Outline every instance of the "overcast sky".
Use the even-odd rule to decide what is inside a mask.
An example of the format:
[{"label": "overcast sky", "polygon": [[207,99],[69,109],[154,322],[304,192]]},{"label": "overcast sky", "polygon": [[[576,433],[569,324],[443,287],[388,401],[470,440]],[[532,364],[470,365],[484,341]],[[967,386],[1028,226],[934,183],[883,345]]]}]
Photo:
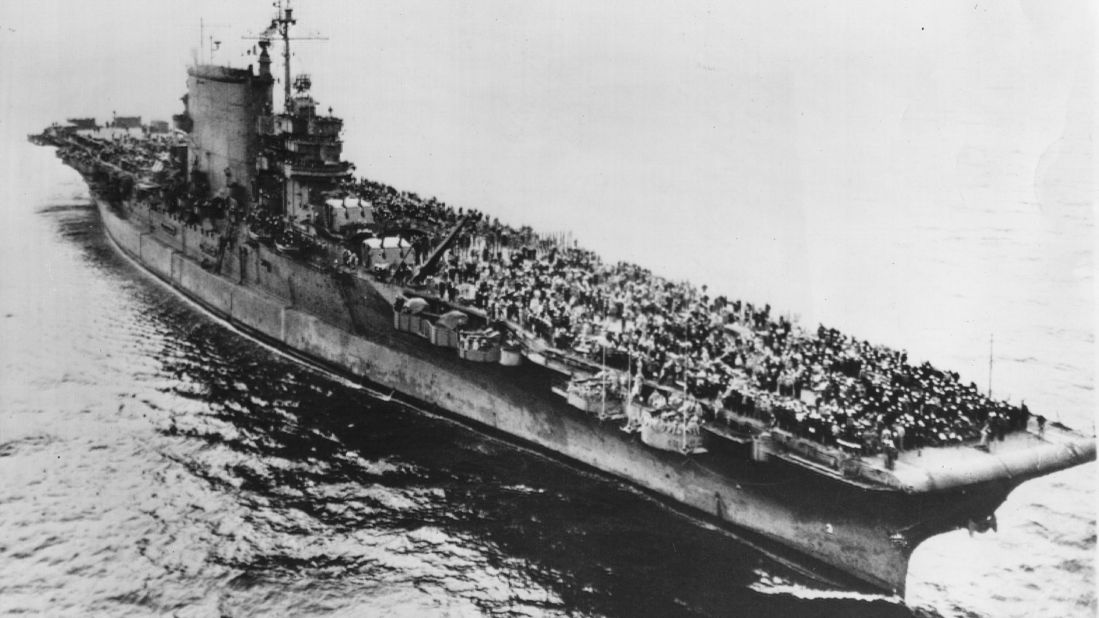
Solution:
[{"label": "overcast sky", "polygon": [[[346,155],[369,177],[551,231],[569,229],[610,257],[630,257],[662,272],[803,312],[841,319],[844,288],[861,285],[858,275],[840,281],[828,273],[874,258],[882,230],[948,216],[962,205],[1029,204],[1035,211],[1075,204],[1092,226],[1094,91],[1094,8],[1086,1],[961,2],[860,0],[828,3],[773,0],[701,3],[333,1],[298,1],[299,34],[321,33],[329,40],[295,43],[295,69],[312,73],[317,98],[346,119]],[[16,136],[68,116],[135,114],[164,118],[179,110],[187,64],[198,54],[200,17],[220,46],[212,59],[242,66],[252,61],[244,34],[261,30],[271,16],[270,1],[40,1],[0,3],[0,99],[6,136]],[[1088,244],[1092,238],[1073,236],[1068,242]]]}]

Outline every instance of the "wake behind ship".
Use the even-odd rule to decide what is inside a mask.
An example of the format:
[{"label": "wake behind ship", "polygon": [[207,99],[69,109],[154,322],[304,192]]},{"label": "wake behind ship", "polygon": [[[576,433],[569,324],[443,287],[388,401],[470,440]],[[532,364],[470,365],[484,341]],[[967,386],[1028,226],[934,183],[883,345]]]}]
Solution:
[{"label": "wake behind ship", "polygon": [[[342,159],[342,119],[321,112],[307,75],[290,76],[292,9],[283,5],[257,42],[258,67],[192,66],[188,71],[185,110],[169,125],[117,117],[105,128],[88,118],[50,127],[31,140],[56,146],[59,157],[86,177],[113,244],[153,275],[247,333],[300,357],[378,387],[415,407],[430,408],[612,475],[708,517],[783,545],[828,580],[840,573],[875,588],[903,594],[909,556],[920,541],[961,526],[976,531],[995,527],[995,510],[1015,487],[1029,479],[1095,459],[1094,440],[1020,406],[991,399],[950,371],[909,363],[906,354],[825,328],[805,329],[776,312],[683,283],[668,281],[635,264],[607,264],[567,236],[547,235],[353,176],[354,166]],[[282,39],[282,100],[277,112],[270,46]]]}]

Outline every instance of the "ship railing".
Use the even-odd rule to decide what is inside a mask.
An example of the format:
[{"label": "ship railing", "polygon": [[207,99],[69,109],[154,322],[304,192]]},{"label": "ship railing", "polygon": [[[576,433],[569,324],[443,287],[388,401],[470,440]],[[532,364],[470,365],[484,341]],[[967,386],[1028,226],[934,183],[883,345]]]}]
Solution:
[{"label": "ship railing", "polygon": [[351,163],[342,161],[332,163],[324,162],[297,162],[283,162],[284,172],[289,175],[299,174],[336,176],[349,173],[351,168]]}]

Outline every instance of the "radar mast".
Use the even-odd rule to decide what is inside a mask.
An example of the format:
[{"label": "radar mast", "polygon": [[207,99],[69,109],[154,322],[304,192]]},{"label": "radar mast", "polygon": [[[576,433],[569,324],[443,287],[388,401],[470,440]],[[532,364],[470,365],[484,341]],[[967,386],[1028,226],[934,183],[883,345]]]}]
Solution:
[{"label": "radar mast", "polygon": [[275,5],[278,11],[276,17],[272,19],[269,26],[261,33],[255,36],[245,36],[244,39],[258,39],[262,41],[269,41],[275,36],[281,37],[283,45],[283,56],[284,74],[282,79],[284,95],[284,110],[289,111],[291,107],[293,82],[291,76],[291,53],[290,40],[327,40],[327,37],[313,35],[301,36],[290,36],[290,27],[296,24],[290,0],[279,0]]}]

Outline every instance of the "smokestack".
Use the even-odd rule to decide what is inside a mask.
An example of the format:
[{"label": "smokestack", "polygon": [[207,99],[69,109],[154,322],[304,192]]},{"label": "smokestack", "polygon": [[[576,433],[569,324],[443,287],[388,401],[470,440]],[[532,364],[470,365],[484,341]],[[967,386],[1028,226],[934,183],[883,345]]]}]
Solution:
[{"label": "smokestack", "polygon": [[270,77],[272,76],[270,68],[271,64],[271,60],[267,50],[270,45],[270,40],[260,40],[259,44],[261,51],[259,61],[259,75],[262,77]]}]

